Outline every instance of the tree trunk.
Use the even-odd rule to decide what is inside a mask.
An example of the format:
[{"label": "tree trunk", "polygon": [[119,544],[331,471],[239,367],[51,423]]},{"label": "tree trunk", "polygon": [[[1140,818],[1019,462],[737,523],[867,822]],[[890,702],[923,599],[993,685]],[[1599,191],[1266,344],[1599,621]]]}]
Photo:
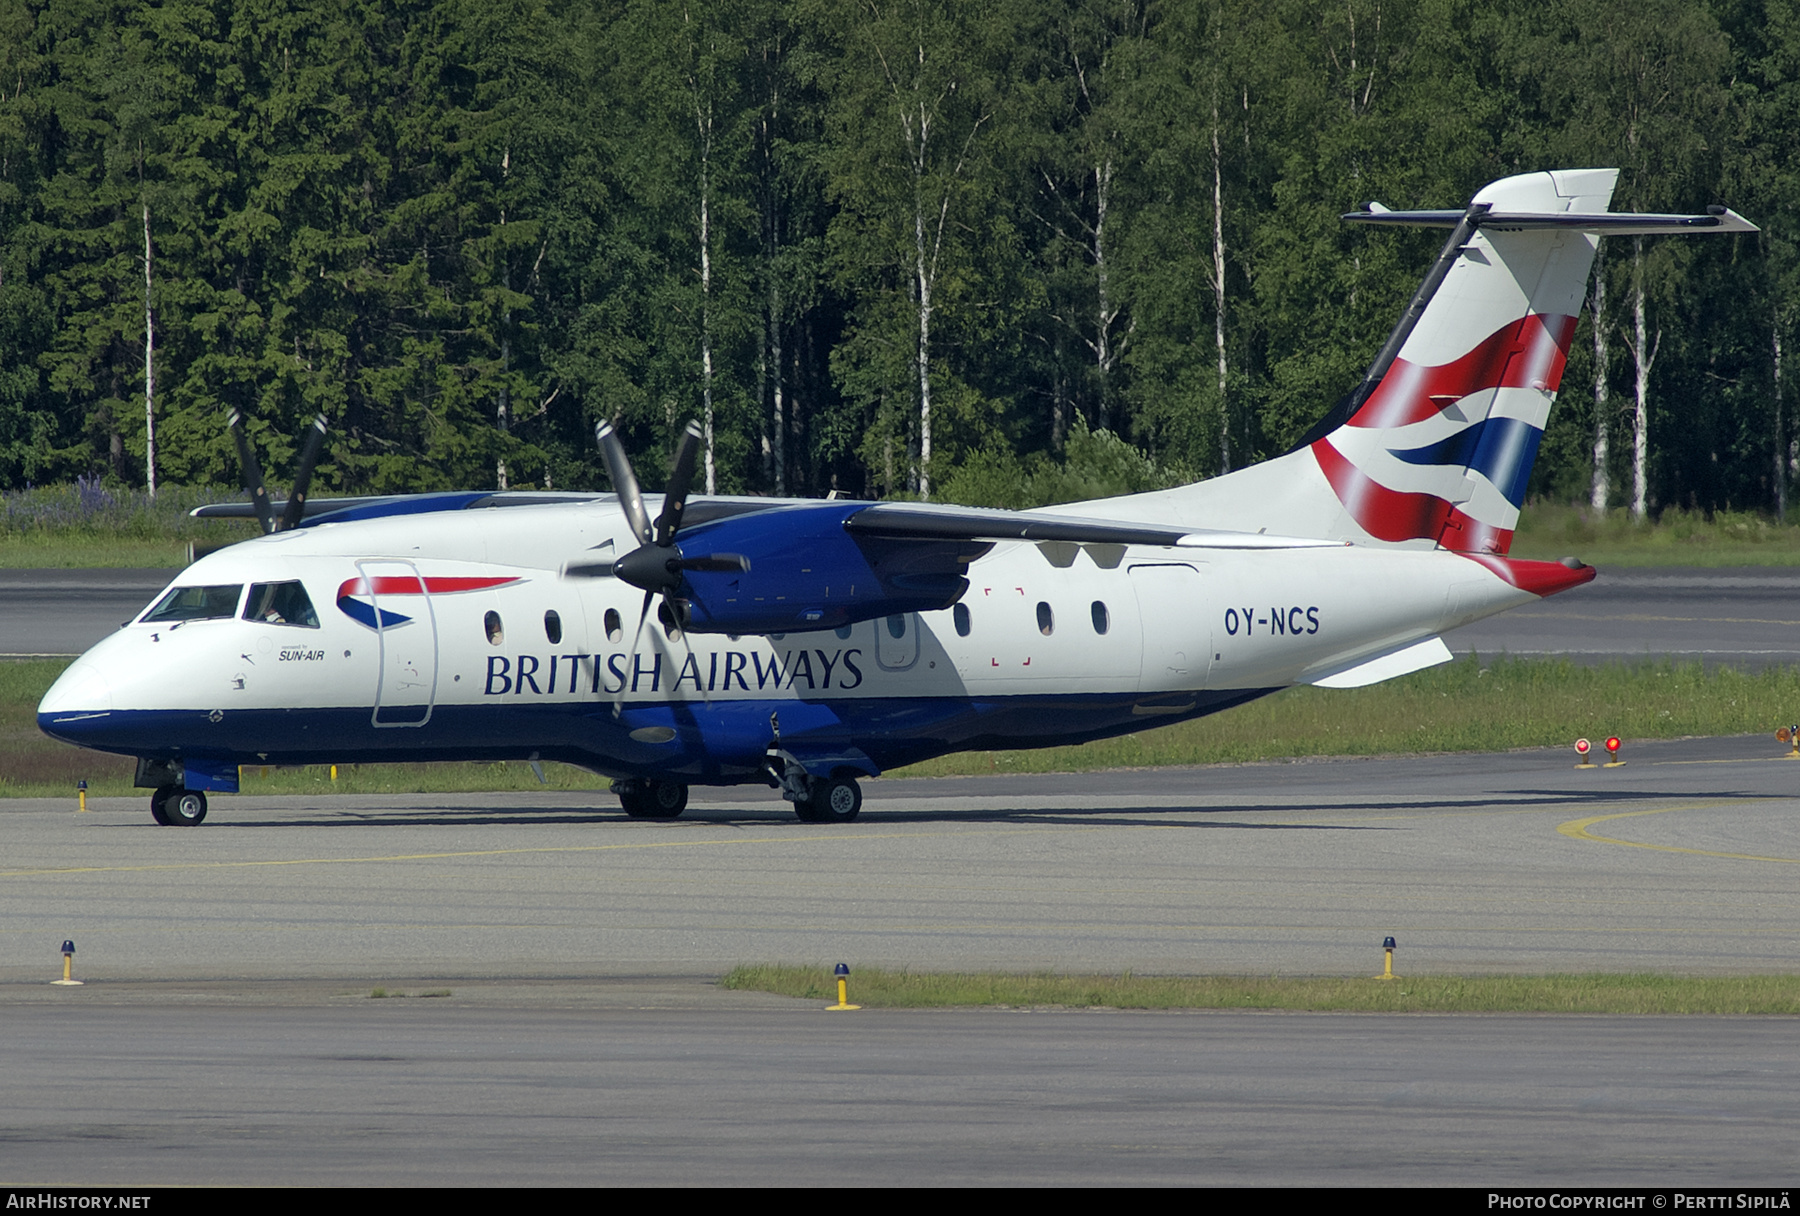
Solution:
[{"label": "tree trunk", "polygon": [[1111,430],[1109,375],[1114,356],[1110,340],[1110,328],[1117,311],[1111,306],[1105,243],[1105,232],[1113,167],[1109,158],[1096,167],[1096,215],[1093,233],[1093,255],[1096,267],[1097,293],[1096,340],[1094,346],[1097,361],[1098,383],[1097,429]]},{"label": "tree trunk", "polygon": [[157,490],[154,402],[154,329],[152,287],[152,254],[150,209],[147,202],[143,205],[145,294],[144,299],[145,323],[145,368],[144,393],[146,428],[146,480],[148,497],[154,499]]},{"label": "tree trunk", "polygon": [[919,389],[919,452],[917,486],[920,499],[929,502],[931,490],[929,465],[931,454],[931,380],[929,363],[932,279],[927,263],[922,192],[923,159],[922,155],[915,160],[915,226],[918,335],[916,358]]},{"label": "tree trunk", "polygon": [[1786,475],[1787,454],[1784,433],[1782,378],[1781,314],[1777,307],[1772,319],[1774,413],[1773,422],[1774,489],[1778,522],[1785,523],[1787,506]]},{"label": "tree trunk", "polygon": [[1636,390],[1633,453],[1633,493],[1632,514],[1639,523],[1647,519],[1647,488],[1648,392],[1649,378],[1660,342],[1660,329],[1652,342],[1647,337],[1646,304],[1643,274],[1642,239],[1634,236],[1634,303],[1636,340],[1632,347],[1636,368],[1635,386]]},{"label": "tree trunk", "polygon": [[1597,244],[1593,282],[1591,312],[1594,342],[1594,399],[1595,435],[1593,447],[1593,474],[1590,504],[1596,513],[1604,513],[1608,507],[1609,491],[1608,464],[1610,423],[1609,401],[1607,326],[1605,310],[1605,290],[1604,243],[1601,239]]},{"label": "tree trunk", "polygon": [[772,383],[772,411],[769,427],[770,443],[765,456],[766,472],[770,474],[775,495],[786,495],[785,433],[787,429],[784,370],[783,366],[784,354],[780,316],[781,300],[772,250],[769,260],[768,313],[766,359]]},{"label": "tree trunk", "polygon": [[699,217],[700,262],[702,297],[701,305],[702,341],[704,472],[705,494],[716,494],[713,381],[714,375],[710,325],[711,260],[710,255],[710,145],[712,129],[711,107],[700,102],[697,81],[695,86],[696,120],[701,146]]},{"label": "tree trunk", "polygon": [[[510,434],[510,407],[508,387],[506,379],[510,360],[510,307],[503,310],[501,325],[501,353],[500,360],[501,378],[496,405],[496,426],[503,438]],[[502,491],[509,490],[508,469],[503,447],[496,461],[496,488]],[[510,265],[502,242],[501,250],[503,290],[510,292]],[[503,184],[510,176],[510,147],[503,151],[501,168]],[[506,223],[506,212],[502,206],[499,216],[499,226],[503,233]]]},{"label": "tree trunk", "polygon": [[1230,412],[1227,391],[1228,367],[1225,334],[1226,288],[1225,248],[1222,227],[1222,178],[1217,97],[1215,92],[1212,110],[1213,209],[1215,317],[1215,335],[1218,370],[1218,388],[1220,411],[1220,474],[1230,473],[1232,466],[1230,435]]}]

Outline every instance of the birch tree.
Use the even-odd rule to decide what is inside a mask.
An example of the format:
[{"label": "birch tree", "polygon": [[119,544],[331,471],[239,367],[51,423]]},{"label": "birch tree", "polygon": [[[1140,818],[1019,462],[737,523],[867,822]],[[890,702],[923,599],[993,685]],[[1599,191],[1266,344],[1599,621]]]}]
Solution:
[{"label": "birch tree", "polygon": [[[913,400],[909,483],[921,499],[931,498],[937,377],[934,337],[948,277],[968,281],[979,273],[968,257],[964,233],[976,231],[983,219],[974,213],[988,167],[988,137],[999,101],[990,71],[995,14],[963,0],[865,0],[860,6],[814,14],[829,25],[833,39],[826,71],[834,103],[827,154],[831,167],[831,190],[842,203],[832,231],[842,273],[872,288],[894,270],[902,270],[910,320],[907,357]],[[864,336],[878,344],[884,340],[868,323],[880,310],[865,313]]]}]

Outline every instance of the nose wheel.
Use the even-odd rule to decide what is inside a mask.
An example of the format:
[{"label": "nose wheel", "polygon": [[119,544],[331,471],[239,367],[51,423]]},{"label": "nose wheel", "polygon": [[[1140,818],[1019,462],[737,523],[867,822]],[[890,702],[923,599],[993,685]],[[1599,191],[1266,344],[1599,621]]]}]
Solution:
[{"label": "nose wheel", "polygon": [[858,817],[862,802],[860,787],[854,778],[815,778],[810,782],[809,796],[794,803],[796,814],[801,821],[811,823],[850,823]]},{"label": "nose wheel", "polygon": [[206,819],[208,807],[204,793],[173,786],[159,788],[152,797],[151,814],[157,824],[167,826],[196,826]]}]

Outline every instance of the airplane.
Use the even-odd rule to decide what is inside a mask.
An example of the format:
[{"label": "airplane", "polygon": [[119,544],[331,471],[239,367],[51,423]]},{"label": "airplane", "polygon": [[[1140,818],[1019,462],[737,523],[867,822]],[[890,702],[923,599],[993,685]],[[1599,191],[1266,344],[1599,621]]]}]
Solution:
[{"label": "airplane", "polygon": [[1441,252],[1361,383],[1284,456],[1181,488],[1023,512],[920,503],[689,496],[699,432],[688,425],[663,496],[644,496],[617,434],[603,422],[596,431],[614,494],[467,492],[307,501],[301,483],[277,519],[234,417],[252,501],[195,512],[260,517],[265,534],[198,558],[136,618],[71,664],[38,706],[40,729],[71,743],[134,757],[157,823],[188,826],[207,818],[207,793],[236,792],[239,766],[458,760],[564,762],[608,776],[627,816],[656,820],[681,815],[692,785],[769,784],[809,823],[847,823],[859,817],[863,779],[950,751],[1079,743],[1215,713],[1293,685],[1357,688],[1450,660],[1442,632],[1591,581],[1591,566],[1508,557],[1531,467],[1565,363],[1599,236],[1757,231],[1723,206],[1695,216],[1610,213],[1616,169],[1524,173],[1488,184],[1463,209],[1399,211],[1372,204],[1348,222],[1450,228]]}]

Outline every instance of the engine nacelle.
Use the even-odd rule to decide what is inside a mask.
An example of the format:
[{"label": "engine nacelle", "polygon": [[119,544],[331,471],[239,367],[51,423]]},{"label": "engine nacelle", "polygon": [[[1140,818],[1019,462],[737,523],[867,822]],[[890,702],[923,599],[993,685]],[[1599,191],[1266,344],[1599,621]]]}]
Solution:
[{"label": "engine nacelle", "polygon": [[759,634],[834,628],[899,613],[941,610],[952,605],[968,590],[967,566],[993,548],[991,542],[954,539],[922,539],[856,536],[845,530],[844,521],[872,504],[829,500],[723,519],[681,531],[676,544],[685,557],[732,552],[748,558],[750,569],[744,572],[686,572],[679,595],[689,603],[688,631],[702,633]]}]

